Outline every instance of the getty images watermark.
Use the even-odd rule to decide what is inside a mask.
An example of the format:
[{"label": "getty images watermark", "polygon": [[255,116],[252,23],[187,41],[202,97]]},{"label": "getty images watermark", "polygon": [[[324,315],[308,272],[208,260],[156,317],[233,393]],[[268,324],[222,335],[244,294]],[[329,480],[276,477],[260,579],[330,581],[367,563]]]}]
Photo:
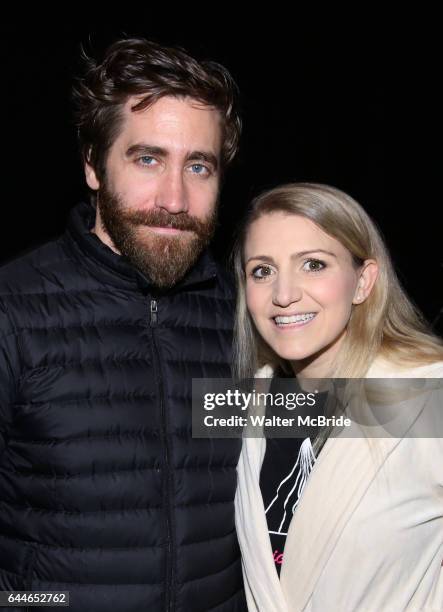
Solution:
[{"label": "getty images watermark", "polygon": [[193,379],[192,413],[193,436],[198,438],[257,437],[261,436],[295,438],[315,437],[321,430],[328,430],[328,435],[348,437],[443,437],[442,406],[442,379],[328,379],[301,381],[294,379],[258,379],[236,382],[231,379]]},{"label": "getty images watermark", "polygon": [[[238,426],[245,427],[249,424],[253,427],[300,427],[351,426],[351,419],[347,418],[342,415],[329,417],[321,414],[297,414],[293,416],[283,415],[274,413],[276,408],[283,408],[287,411],[293,411],[297,408],[316,408],[319,396],[318,392],[302,393],[304,392],[272,393],[259,392],[255,390],[251,392],[243,392],[237,389],[229,389],[224,392],[214,393],[205,393],[203,406],[205,411],[212,411],[218,408],[237,408],[242,413],[246,411],[246,416],[236,414],[226,417],[215,416],[214,414],[208,414],[203,417],[204,427],[227,427]],[[271,412],[263,413],[256,413],[259,407],[271,408]]]}]

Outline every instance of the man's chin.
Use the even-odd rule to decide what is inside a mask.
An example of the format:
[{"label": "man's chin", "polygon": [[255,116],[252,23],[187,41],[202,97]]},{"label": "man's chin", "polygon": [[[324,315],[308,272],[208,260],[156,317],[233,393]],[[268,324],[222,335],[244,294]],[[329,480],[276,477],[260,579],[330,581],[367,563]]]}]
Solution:
[{"label": "man's chin", "polygon": [[179,235],[157,234],[146,228],[138,228],[133,236],[131,248],[122,253],[147,277],[158,287],[164,289],[169,289],[182,279],[197,260],[205,247],[194,232],[186,231],[181,231]]}]

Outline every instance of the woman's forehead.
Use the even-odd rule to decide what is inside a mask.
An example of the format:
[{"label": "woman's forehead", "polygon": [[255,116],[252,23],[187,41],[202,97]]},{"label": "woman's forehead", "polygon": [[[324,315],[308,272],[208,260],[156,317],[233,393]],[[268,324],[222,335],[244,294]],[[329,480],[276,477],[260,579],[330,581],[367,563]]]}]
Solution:
[{"label": "woman's forehead", "polygon": [[253,222],[247,230],[245,244],[245,254],[253,251],[267,249],[270,254],[290,249],[301,251],[316,249],[331,249],[339,253],[348,252],[346,248],[335,238],[328,234],[314,222],[302,216],[279,211],[263,215]]}]

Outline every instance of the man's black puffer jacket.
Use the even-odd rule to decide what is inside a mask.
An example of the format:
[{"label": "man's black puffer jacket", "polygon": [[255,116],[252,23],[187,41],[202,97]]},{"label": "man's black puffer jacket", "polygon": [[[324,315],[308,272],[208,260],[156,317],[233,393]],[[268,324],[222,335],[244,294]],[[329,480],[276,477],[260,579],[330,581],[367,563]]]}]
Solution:
[{"label": "man's black puffer jacket", "polygon": [[160,297],[136,270],[100,242],[90,231],[94,217],[94,208],[84,203],[73,210],[66,235],[0,269],[0,590],[70,590],[70,610],[86,612],[117,611],[244,612],[245,606],[233,506],[240,441],[193,439],[191,435],[191,390],[193,377],[229,377],[234,297],[230,284],[207,253],[174,289]]}]

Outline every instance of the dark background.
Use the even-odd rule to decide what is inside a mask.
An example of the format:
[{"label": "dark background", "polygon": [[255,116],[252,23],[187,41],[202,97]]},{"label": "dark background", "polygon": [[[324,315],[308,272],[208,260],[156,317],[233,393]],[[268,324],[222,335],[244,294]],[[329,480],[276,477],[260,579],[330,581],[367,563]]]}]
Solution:
[{"label": "dark background", "polygon": [[240,87],[244,121],[241,152],[233,168],[228,172],[222,198],[221,225],[215,244],[216,253],[223,258],[248,201],[262,190],[294,179],[329,183],[346,191],[363,204],[382,230],[403,284],[437,331],[442,331],[443,323],[439,313],[443,303],[441,284],[443,269],[440,198],[437,180],[440,157],[433,148],[439,116],[437,57],[440,53],[431,28],[413,17],[408,29],[400,20],[393,27],[381,19],[371,22],[365,17],[350,24],[332,25],[327,15],[304,18],[272,13],[263,15],[259,26],[252,18],[240,24],[237,16],[214,6],[189,4],[181,17],[171,8],[162,15],[132,6],[127,15],[91,15],[91,10],[68,10],[63,16],[37,11],[15,16],[1,25],[2,141],[2,212],[0,234],[0,263],[63,232],[69,208],[86,194],[71,115],[70,92],[73,75],[80,73],[79,43],[99,52],[120,35],[142,35],[168,45],[180,45],[199,58],[217,60],[230,70]]}]

